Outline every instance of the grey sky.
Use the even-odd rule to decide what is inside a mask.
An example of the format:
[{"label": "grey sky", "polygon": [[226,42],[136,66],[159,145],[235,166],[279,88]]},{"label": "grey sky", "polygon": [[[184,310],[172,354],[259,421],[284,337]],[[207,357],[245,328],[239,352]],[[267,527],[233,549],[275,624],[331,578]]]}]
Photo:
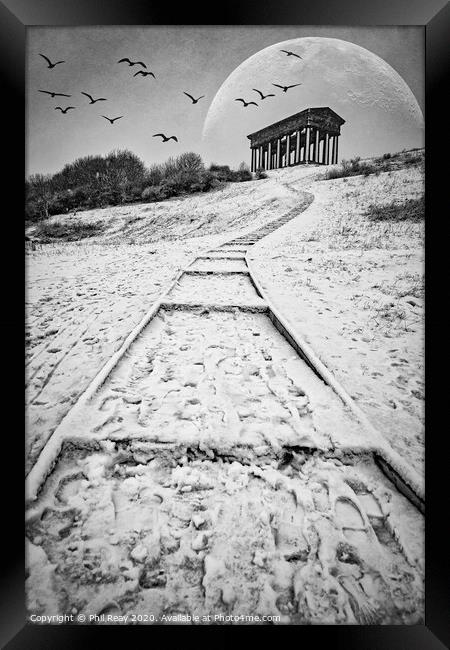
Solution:
[{"label": "grey sky", "polygon": [[[31,28],[28,33],[27,86],[27,173],[54,173],[77,157],[93,154],[105,154],[115,148],[127,148],[139,155],[146,164],[163,161],[168,157],[188,150],[197,151],[210,161],[211,156],[204,147],[201,138],[204,121],[213,98],[226,78],[246,59],[267,46],[289,39],[310,36],[319,36],[343,39],[364,47],[381,57],[401,75],[414,94],[424,112],[424,36],[422,27],[265,27],[106,27]],[[117,63],[118,59],[125,57],[144,61],[157,78],[132,77],[139,68]],[[225,161],[237,165],[242,159],[242,148],[234,154],[232,139]],[[179,145],[172,141],[165,144],[151,135],[158,132],[178,135]],[[66,63],[49,71],[39,52],[55,60],[65,59]],[[72,94],[71,98],[51,98],[38,92],[40,89]],[[108,101],[90,105],[80,91],[85,91],[97,97],[106,97]],[[74,105],[76,109],[63,116],[53,108],[57,106]],[[207,95],[194,106],[182,91],[186,91],[196,96]],[[112,117],[125,116],[112,126],[100,114]],[[299,105],[298,111],[308,106]]]}]

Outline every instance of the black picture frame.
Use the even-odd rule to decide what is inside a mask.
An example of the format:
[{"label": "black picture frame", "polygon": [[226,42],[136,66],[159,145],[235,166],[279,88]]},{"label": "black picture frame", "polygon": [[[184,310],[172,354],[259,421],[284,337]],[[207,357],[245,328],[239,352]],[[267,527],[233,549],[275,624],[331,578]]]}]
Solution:
[{"label": "black picture frame", "polygon": [[[3,408],[12,417],[3,432],[3,476],[9,468],[8,479],[3,488],[3,506],[7,506],[2,537],[6,543],[0,591],[0,641],[2,646],[15,650],[21,648],[77,648],[104,641],[104,634],[112,631],[117,641],[125,631],[119,627],[36,626],[26,623],[24,585],[25,580],[23,528],[24,494],[22,467],[24,439],[19,413],[23,413],[22,368],[19,350],[23,350],[24,267],[22,220],[25,160],[24,98],[25,76],[25,51],[27,28],[34,25],[58,26],[83,25],[309,25],[351,26],[390,25],[421,25],[425,28],[426,48],[426,343],[427,425],[426,468],[427,507],[426,542],[426,624],[418,626],[312,626],[297,628],[264,627],[264,635],[276,635],[278,641],[281,632],[300,633],[295,642],[305,647],[324,642],[335,648],[432,650],[450,646],[450,583],[447,538],[443,530],[447,517],[446,471],[449,457],[442,450],[448,433],[439,419],[448,403],[446,382],[437,378],[437,369],[446,367],[447,348],[438,342],[444,341],[446,321],[443,317],[446,293],[443,288],[447,273],[446,238],[443,231],[447,223],[446,204],[446,122],[442,96],[446,84],[449,61],[450,7],[444,0],[315,0],[311,2],[279,0],[275,3],[229,0],[209,10],[186,3],[181,8],[140,0],[0,0],[0,71],[4,99],[1,103],[3,132],[3,161],[7,163],[2,174],[4,197],[11,201],[2,221],[3,251],[1,256],[3,301],[0,323],[3,345]],[[182,632],[185,639],[195,632],[206,639],[215,632],[213,628],[183,627]],[[229,640],[232,628],[222,628],[221,638]],[[164,629],[166,643],[172,636],[173,628]],[[154,641],[154,636],[142,636],[145,644]],[[6,145],[6,135],[12,135],[11,144]]]}]

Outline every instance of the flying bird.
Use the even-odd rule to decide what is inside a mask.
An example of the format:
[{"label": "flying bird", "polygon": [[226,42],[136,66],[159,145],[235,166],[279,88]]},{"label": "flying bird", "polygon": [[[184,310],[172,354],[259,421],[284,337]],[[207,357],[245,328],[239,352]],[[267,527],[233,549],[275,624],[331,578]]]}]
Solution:
[{"label": "flying bird", "polygon": [[136,61],[134,62],[132,61],[127,57],[119,60],[118,63],[125,62],[126,62],[130,65],[128,66],[140,65],[144,67],[145,68],[147,68],[146,64],[140,61]]},{"label": "flying bird", "polygon": [[279,50],[282,52],[286,53],[287,56],[292,56],[296,57],[300,59],[302,59],[303,58],[299,55],[291,51],[283,50]]},{"label": "flying bird", "polygon": [[122,118],[124,116],[119,116],[114,118],[110,118],[106,116],[102,115],[102,117],[103,117],[109,121],[112,124],[117,120]]},{"label": "flying bird", "polygon": [[146,76],[153,76],[156,80],[154,73],[149,71],[149,72],[141,70],[140,70],[133,75],[135,77],[139,75]]},{"label": "flying bird", "polygon": [[46,56],[40,53],[39,52],[39,56],[40,56],[47,61],[48,65],[47,67],[50,69],[55,67],[59,64],[64,63],[66,62],[63,60],[52,63],[50,59]]},{"label": "flying bird", "polygon": [[236,98],[235,101],[239,101],[242,102],[244,107],[246,107],[249,105],[253,105],[258,106],[258,104],[257,103],[252,101],[248,102],[241,98]]},{"label": "flying bird", "polygon": [[273,85],[279,88],[280,88],[286,93],[288,89],[301,85],[302,85],[300,82],[299,84],[295,84],[288,86],[284,86],[277,84],[271,84]]},{"label": "flying bird", "polygon": [[54,108],[56,109],[54,110],[59,110],[64,114],[66,114],[69,110],[77,108],[72,106],[66,107],[64,110],[62,107],[58,106]]},{"label": "flying bird", "polygon": [[184,91],[182,92],[191,99],[193,104],[195,104],[202,98],[206,96],[200,96],[200,97],[196,99],[191,95],[188,93]]},{"label": "flying bird", "polygon": [[93,104],[99,101],[107,101],[107,99],[105,98],[99,98],[95,99],[89,94],[85,92],[81,91],[81,93],[90,99],[90,104]]},{"label": "flying bird", "polygon": [[151,137],[157,137],[159,136],[163,138],[163,142],[166,142],[172,139],[178,142],[178,140],[176,136],[172,136],[168,137],[164,134],[162,133],[157,133],[159,134],[155,134]]},{"label": "flying bird", "polygon": [[53,98],[57,96],[67,97],[71,97],[71,95],[60,93],[53,92],[49,91],[42,90],[38,90],[38,92],[44,93],[49,95]]},{"label": "flying bird", "polygon": [[269,94],[265,95],[259,90],[255,88],[251,89],[255,91],[258,93],[259,93],[261,100],[263,100],[268,97],[275,97],[275,94]]}]

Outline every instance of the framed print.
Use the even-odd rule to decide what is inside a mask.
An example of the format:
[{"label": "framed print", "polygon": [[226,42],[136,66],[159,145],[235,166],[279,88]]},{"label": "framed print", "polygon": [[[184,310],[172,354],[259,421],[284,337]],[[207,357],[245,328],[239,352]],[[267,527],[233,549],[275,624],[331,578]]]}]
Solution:
[{"label": "framed print", "polygon": [[[308,639],[358,648],[440,648],[449,643],[446,539],[442,529],[445,490],[442,424],[438,420],[446,386],[432,369],[433,347],[441,341],[444,259],[435,230],[446,180],[446,133],[441,96],[448,57],[448,6],[393,3],[254,7],[244,3],[220,8],[215,18],[186,6],[173,20],[162,6],[41,2],[4,0],[1,5],[4,124],[13,137],[4,150],[7,196],[3,331],[7,460],[5,538],[9,545],[2,609],[4,644],[9,648],[78,646],[92,634],[148,626],[171,631],[180,626],[208,635],[211,628],[302,628]],[[25,434],[18,434],[21,316],[25,296]],[[21,209],[25,210],[25,257],[22,246]]]}]

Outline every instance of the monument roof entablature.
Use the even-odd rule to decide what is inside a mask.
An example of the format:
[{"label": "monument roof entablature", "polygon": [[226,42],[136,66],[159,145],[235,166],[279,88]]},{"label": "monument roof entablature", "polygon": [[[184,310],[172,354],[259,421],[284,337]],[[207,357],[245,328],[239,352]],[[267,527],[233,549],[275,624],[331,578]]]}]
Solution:
[{"label": "monument roof entablature", "polygon": [[247,138],[250,139],[252,147],[261,145],[267,142],[284,136],[309,126],[318,128],[323,131],[327,132],[331,135],[339,135],[341,126],[346,121],[329,107],[316,107],[306,109],[272,124],[248,135]]}]

